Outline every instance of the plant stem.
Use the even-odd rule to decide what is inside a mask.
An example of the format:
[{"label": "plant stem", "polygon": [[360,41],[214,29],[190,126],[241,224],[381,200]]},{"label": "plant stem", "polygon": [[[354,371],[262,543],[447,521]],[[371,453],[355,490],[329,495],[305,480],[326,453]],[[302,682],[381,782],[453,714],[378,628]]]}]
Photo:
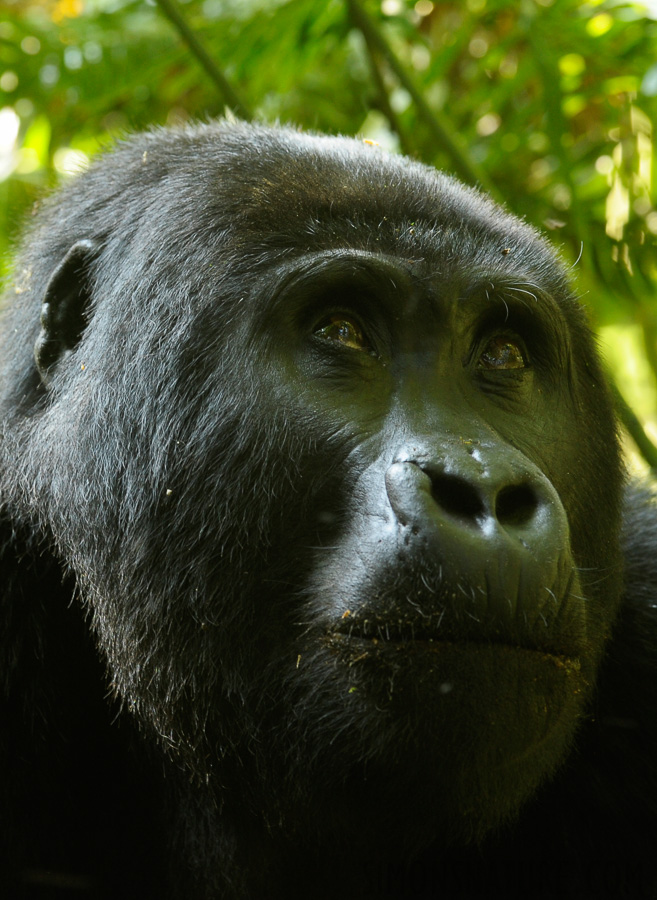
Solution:
[{"label": "plant stem", "polygon": [[347,7],[354,26],[360,30],[371,54],[376,53],[381,55],[414,102],[420,117],[430,130],[436,142],[449,156],[454,170],[461,179],[470,184],[479,186],[498,200],[499,194],[484,172],[470,157],[460,138],[442,114],[430,108],[423,96],[375,24],[364,10],[359,0],[346,0]]},{"label": "plant stem", "polygon": [[252,117],[248,108],[238,95],[222,72],[217,66],[199,39],[184,18],[175,0],[156,0],[157,4],[173,25],[216,86],[227,106],[242,118],[249,121]]},{"label": "plant stem", "polygon": [[657,449],[648,436],[638,418],[624,398],[612,380],[612,391],[615,401],[617,412],[621,421],[633,440],[640,454],[654,472],[657,473]]}]

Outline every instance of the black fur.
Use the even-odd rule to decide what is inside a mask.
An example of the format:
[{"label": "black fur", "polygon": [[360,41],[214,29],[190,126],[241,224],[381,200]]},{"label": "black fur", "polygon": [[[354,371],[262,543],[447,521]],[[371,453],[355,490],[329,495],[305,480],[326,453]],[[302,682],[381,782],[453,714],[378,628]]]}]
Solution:
[{"label": "black fur", "polygon": [[358,898],[365,897],[657,897],[656,515],[649,489],[625,488],[614,416],[586,318],[554,253],[531,228],[444,175],[355,141],[223,122],[129,139],[43,205],[30,228],[5,297],[0,339],[0,625],[2,866],[10,897]]}]

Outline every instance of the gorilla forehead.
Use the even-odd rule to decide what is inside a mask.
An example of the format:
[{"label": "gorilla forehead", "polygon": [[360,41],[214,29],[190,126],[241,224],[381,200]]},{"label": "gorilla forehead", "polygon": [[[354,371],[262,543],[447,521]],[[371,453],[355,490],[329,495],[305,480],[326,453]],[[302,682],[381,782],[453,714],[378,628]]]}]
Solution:
[{"label": "gorilla forehead", "polygon": [[[151,201],[148,211],[177,242],[188,237],[191,249],[203,234],[219,235],[223,250],[227,244],[249,254],[249,265],[277,250],[284,256],[316,249],[349,246],[398,255],[409,260],[427,260],[433,269],[467,265],[470,272],[480,269],[539,280],[560,294],[564,289],[564,277],[554,253],[532,228],[509,214],[485,196],[445,174],[408,159],[392,155],[370,143],[239,123],[219,122],[172,131],[157,131],[137,142],[127,141],[122,151],[102,162],[99,170],[107,175],[107,165],[123,167],[116,175],[125,178],[125,164],[132,156],[133,180],[143,186],[156,180],[160,182],[156,208]],[[500,263],[491,271],[491,250]],[[125,207],[125,196],[118,198]]]},{"label": "gorilla forehead", "polygon": [[[485,196],[441,172],[405,158],[394,156],[367,142],[338,137],[315,136],[286,129],[273,132],[253,126],[237,125],[222,131],[221,126],[211,129],[215,144],[213,193],[222,199],[222,220],[228,207],[237,232],[260,238],[264,229],[270,242],[279,241],[285,248],[295,244],[300,249],[322,246],[358,246],[446,264],[456,255],[467,259],[471,270],[481,265],[491,269],[491,245],[499,250],[500,270],[515,273],[521,266],[560,284],[564,280],[552,250],[524,223],[505,212]],[[235,204],[235,180],[240,183],[239,204]]]}]

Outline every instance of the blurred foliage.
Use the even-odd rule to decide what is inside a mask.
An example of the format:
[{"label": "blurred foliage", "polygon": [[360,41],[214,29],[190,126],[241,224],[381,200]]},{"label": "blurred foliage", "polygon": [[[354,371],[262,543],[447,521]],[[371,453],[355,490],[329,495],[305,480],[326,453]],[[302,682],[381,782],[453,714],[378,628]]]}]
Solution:
[{"label": "blurred foliage", "polygon": [[88,157],[128,130],[223,114],[228,95],[220,86],[226,80],[257,120],[291,122],[322,131],[359,134],[475,181],[490,189],[514,211],[548,233],[572,265],[609,351],[608,358],[618,385],[653,437],[657,439],[657,211],[655,207],[653,123],[657,122],[657,3],[565,0],[454,0],[190,0],[172,5],[218,71],[214,80],[171,17],[172,0],[5,0],[0,14],[0,254],[19,233],[23,212],[57,179],[88,163]]}]

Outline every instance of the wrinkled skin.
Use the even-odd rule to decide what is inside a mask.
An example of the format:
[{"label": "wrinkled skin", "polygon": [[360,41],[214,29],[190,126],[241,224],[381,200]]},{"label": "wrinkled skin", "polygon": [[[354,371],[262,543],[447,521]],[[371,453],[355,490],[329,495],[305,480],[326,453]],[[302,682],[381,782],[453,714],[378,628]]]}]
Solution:
[{"label": "wrinkled skin", "polygon": [[0,491],[5,719],[15,735],[5,748],[5,803],[16,810],[4,844],[16,892],[37,881],[54,890],[53,871],[77,878],[77,895],[214,897],[391,896],[652,896],[657,880],[648,848],[655,839],[653,688],[654,513],[649,495],[629,493],[625,585],[621,529],[623,474],[611,404],[589,328],[558,258],[532,229],[444,175],[357,142],[235,124],[217,124],[132,138],[45,204],[29,233],[5,302],[0,351]]}]

